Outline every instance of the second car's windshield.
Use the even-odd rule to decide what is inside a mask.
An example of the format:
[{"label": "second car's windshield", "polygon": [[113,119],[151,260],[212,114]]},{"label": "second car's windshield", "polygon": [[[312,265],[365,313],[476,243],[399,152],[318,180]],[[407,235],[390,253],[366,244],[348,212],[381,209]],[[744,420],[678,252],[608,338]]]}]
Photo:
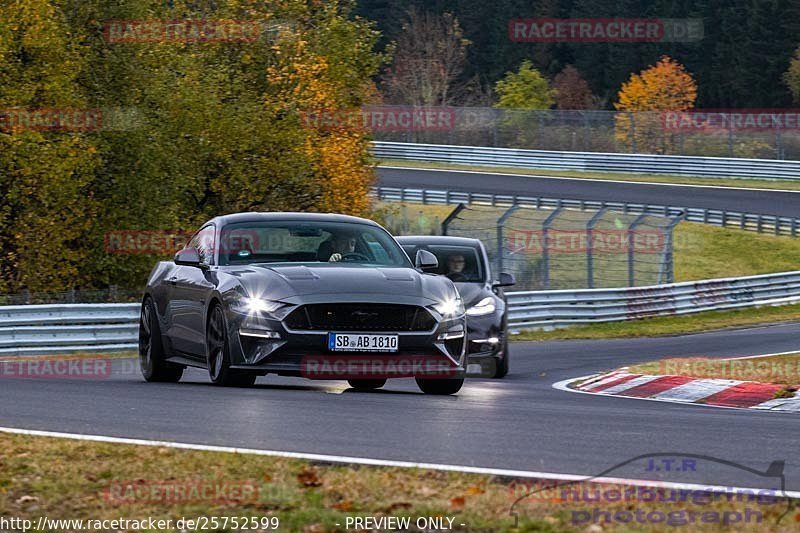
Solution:
[{"label": "second car's windshield", "polygon": [[312,221],[252,222],[230,224],[224,227],[220,235],[219,252],[219,265],[228,265],[262,263],[315,263],[320,262],[350,264],[370,264],[374,265],[411,267],[409,260],[397,243],[382,229],[368,224]]},{"label": "second car's windshield", "polygon": [[484,269],[477,249],[470,246],[446,245],[428,245],[420,247],[416,245],[403,245],[404,248],[409,255],[415,254],[417,249],[426,249],[434,254],[437,258],[439,265],[438,273],[446,276],[455,282],[483,282],[485,278]]}]

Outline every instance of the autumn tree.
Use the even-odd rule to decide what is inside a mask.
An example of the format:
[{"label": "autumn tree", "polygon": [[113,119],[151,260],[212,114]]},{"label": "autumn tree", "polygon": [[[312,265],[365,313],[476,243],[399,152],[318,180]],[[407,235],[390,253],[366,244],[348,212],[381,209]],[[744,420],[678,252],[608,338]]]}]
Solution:
[{"label": "autumn tree", "polygon": [[[192,230],[209,217],[237,211],[304,210],[367,214],[370,208],[368,192],[374,179],[367,135],[362,131],[326,131],[306,127],[301,120],[302,111],[358,107],[375,92],[371,81],[385,60],[373,50],[379,36],[372,24],[351,14],[351,0],[320,2],[289,0],[267,5],[262,0],[231,0],[225,3],[139,0],[111,3],[100,0],[14,0],[0,6],[0,108],[59,108],[98,109],[104,118],[118,117],[91,131],[48,131],[0,128],[0,292],[28,289],[39,291],[99,288],[112,284],[139,289],[157,257],[110,254],[104,247],[104,234],[119,230]],[[257,24],[261,34],[248,41],[110,43],[103,33],[104,20],[183,20],[187,19],[242,20]]]},{"label": "autumn tree", "polygon": [[791,60],[789,68],[784,75],[784,81],[789,88],[795,101],[800,102],[800,48],[798,48]]},{"label": "autumn tree", "polygon": [[566,65],[563,70],[556,75],[553,81],[553,86],[556,108],[564,110],[578,110],[589,109],[593,107],[593,96],[588,84],[579,71],[573,65]]},{"label": "autumn tree", "polygon": [[393,61],[383,77],[383,85],[387,100],[393,103],[420,106],[440,106],[449,105],[459,98],[460,93],[456,82],[464,69],[469,41],[465,39],[457,18],[449,13],[438,15],[430,11],[423,11],[417,8],[413,8],[408,11],[400,33],[395,44]]},{"label": "autumn tree", "polygon": [[[0,163],[0,292],[15,292],[25,288],[34,291],[57,291],[87,281],[81,268],[88,260],[83,238],[92,221],[96,206],[91,193],[94,171],[98,163],[96,146],[87,131],[89,122],[76,130],[77,122],[57,117],[57,111],[84,110],[87,106],[87,99],[78,82],[86,67],[84,36],[69,27],[60,3],[48,0],[16,0],[0,3]],[[53,114],[38,114],[33,111],[51,109]]]},{"label": "autumn tree", "polygon": [[668,134],[663,126],[663,111],[683,111],[693,108],[697,95],[697,86],[693,77],[680,63],[664,55],[657,63],[638,74],[632,74],[628,82],[624,83],[618,94],[618,101],[614,105],[619,112],[616,116],[616,139],[629,150],[650,153],[671,153],[675,150],[677,141],[674,134]]}]

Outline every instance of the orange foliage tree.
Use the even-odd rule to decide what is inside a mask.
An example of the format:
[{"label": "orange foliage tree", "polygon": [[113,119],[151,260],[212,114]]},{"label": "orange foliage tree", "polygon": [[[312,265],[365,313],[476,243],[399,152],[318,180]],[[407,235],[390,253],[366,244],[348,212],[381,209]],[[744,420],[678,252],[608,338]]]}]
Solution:
[{"label": "orange foliage tree", "polygon": [[[316,21],[313,30],[298,28],[278,41],[275,48],[277,63],[268,69],[270,83],[279,90],[267,94],[268,105],[274,108],[289,107],[303,124],[303,116],[347,116],[354,113],[375,93],[371,78],[385,61],[385,56],[372,52],[379,35],[373,24],[360,19],[350,20],[342,17],[341,10],[332,4],[320,8],[315,14]],[[369,151],[369,135],[361,128],[344,125],[318,125],[305,126],[306,139],[301,149],[310,166],[318,194],[317,199],[309,209],[324,212],[338,212],[364,216],[370,214],[369,190],[374,182],[374,173]]]},{"label": "orange foliage tree", "polygon": [[614,105],[619,112],[616,117],[616,139],[630,150],[649,153],[671,153],[675,151],[677,140],[675,135],[667,132],[663,126],[663,111],[683,111],[693,108],[697,97],[697,85],[691,74],[678,62],[666,56],[662,57],[657,63],[638,74],[632,74],[628,82],[624,83],[618,94],[618,102]]}]

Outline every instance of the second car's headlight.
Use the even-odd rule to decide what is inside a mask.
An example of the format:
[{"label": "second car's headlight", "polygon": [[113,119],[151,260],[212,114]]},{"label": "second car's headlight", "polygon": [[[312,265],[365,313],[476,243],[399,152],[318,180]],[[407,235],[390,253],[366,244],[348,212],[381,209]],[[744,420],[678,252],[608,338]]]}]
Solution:
[{"label": "second car's headlight", "polygon": [[464,306],[461,298],[454,298],[442,301],[434,305],[434,309],[444,317],[454,317],[462,315],[464,312]]},{"label": "second car's headlight", "polygon": [[466,314],[469,316],[480,316],[490,314],[495,312],[496,308],[494,298],[490,297],[486,297],[480,301],[475,305],[466,310]]},{"label": "second car's headlight", "polygon": [[283,304],[280,302],[258,298],[249,297],[244,299],[245,308],[250,314],[255,314],[263,312],[267,313],[271,313],[279,309]]}]

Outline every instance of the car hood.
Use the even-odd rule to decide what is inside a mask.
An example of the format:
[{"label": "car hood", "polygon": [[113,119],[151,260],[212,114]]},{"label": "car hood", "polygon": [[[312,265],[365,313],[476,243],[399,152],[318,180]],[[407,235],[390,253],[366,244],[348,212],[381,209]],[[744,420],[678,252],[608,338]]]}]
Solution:
[{"label": "car hood", "polygon": [[493,294],[492,292],[487,289],[484,283],[455,283],[457,289],[464,303],[465,307],[469,308],[477,303],[484,298]]},{"label": "car hood", "polygon": [[378,267],[359,265],[340,265],[323,264],[318,265],[251,265],[230,270],[228,274],[238,278],[243,289],[251,296],[260,296],[268,299],[292,302],[330,301],[333,294],[339,301],[352,301],[372,295],[383,300],[390,296],[392,302],[399,302],[424,299],[434,303],[455,295],[454,284],[444,277],[421,273],[413,268],[397,267]]}]

